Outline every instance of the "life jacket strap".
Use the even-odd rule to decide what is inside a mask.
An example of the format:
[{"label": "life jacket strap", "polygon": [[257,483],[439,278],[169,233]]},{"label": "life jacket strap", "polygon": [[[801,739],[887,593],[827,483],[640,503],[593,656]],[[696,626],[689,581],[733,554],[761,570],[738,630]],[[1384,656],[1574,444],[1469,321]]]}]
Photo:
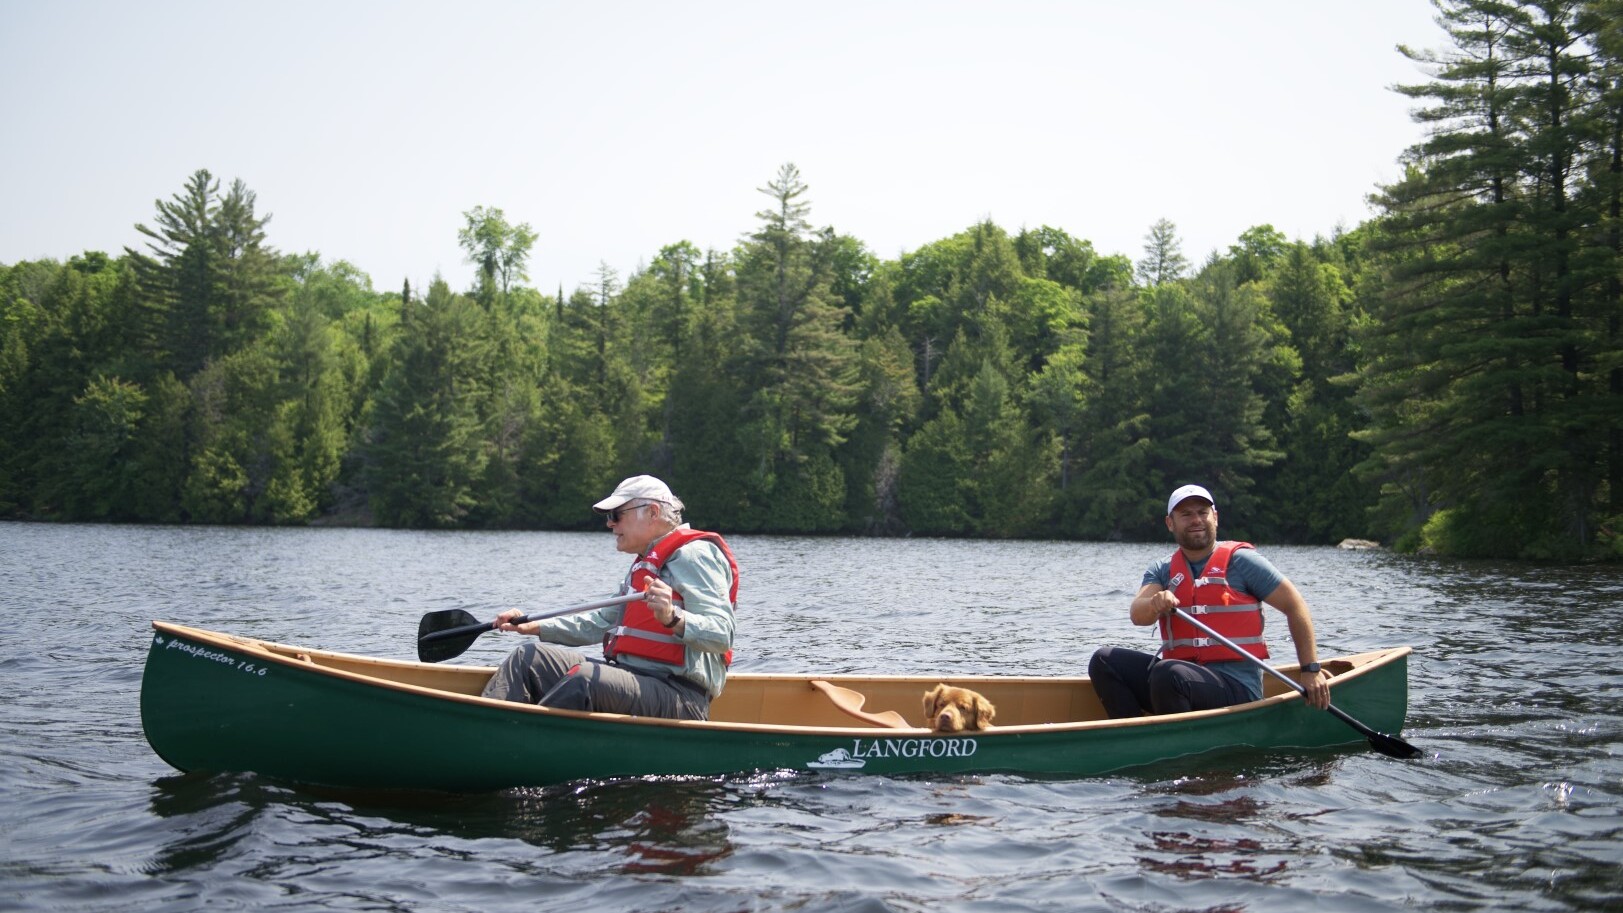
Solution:
[{"label": "life jacket strap", "polygon": [[1222,613],[1247,612],[1257,612],[1259,603],[1252,603],[1239,603],[1227,605],[1206,605],[1179,607],[1190,615],[1198,615]]},{"label": "life jacket strap", "polygon": [[[1163,651],[1185,647],[1202,648],[1221,645],[1219,641],[1209,637],[1203,636],[1183,639],[1176,639],[1165,642]],[[1237,645],[1260,644],[1264,642],[1264,637],[1230,637],[1229,641]]]},{"label": "life jacket strap", "polygon": [[667,634],[656,634],[651,631],[645,631],[640,628],[629,628],[624,625],[609,629],[609,637],[639,637],[645,640],[650,640],[665,644],[678,644],[682,642],[682,638]]}]

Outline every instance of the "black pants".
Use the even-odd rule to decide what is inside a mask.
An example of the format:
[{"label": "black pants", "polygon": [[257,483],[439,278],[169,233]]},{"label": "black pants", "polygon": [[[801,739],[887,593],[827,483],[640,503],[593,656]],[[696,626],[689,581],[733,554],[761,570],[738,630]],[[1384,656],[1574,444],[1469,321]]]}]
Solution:
[{"label": "black pants", "polygon": [[1146,714],[1162,714],[1221,708],[1249,701],[1251,697],[1237,681],[1195,663],[1178,660],[1160,660],[1154,655],[1124,648],[1104,647],[1096,651],[1090,660],[1088,672],[1097,694],[1111,718],[1135,717]]}]

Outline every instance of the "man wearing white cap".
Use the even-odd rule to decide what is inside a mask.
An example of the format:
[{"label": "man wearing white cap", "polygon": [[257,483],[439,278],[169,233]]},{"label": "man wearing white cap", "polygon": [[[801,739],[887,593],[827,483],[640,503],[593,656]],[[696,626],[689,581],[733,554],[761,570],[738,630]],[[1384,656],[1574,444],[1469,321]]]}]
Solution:
[{"label": "man wearing white cap", "polygon": [[1300,680],[1310,704],[1323,710],[1329,703],[1328,682],[1317,661],[1312,615],[1298,589],[1248,543],[1217,540],[1217,509],[1212,495],[1200,485],[1182,485],[1168,499],[1166,524],[1179,548],[1170,556],[1151,564],[1129,609],[1134,625],[1158,625],[1163,644],[1158,656],[1118,647],[1099,648],[1089,662],[1089,674],[1099,698],[1112,718],[1213,709],[1261,699],[1261,669],[1173,614],[1180,606],[1253,656],[1263,660],[1270,656],[1262,636],[1264,603],[1284,613],[1301,667]]},{"label": "man wearing white cap", "polygon": [[[640,593],[643,598],[586,614],[512,625],[523,610],[509,609],[497,616],[498,629],[536,635],[537,639],[511,652],[487,685],[482,696],[566,709],[685,719],[708,719],[710,700],[721,693],[731,658],[738,584],[737,564],[726,542],[717,534],[693,529],[682,521],[683,504],[662,480],[641,474],[622,481],[612,494],[592,507],[604,516],[619,550],[636,556],[621,588],[621,594]],[[603,643],[604,660],[589,659],[572,647]]]}]

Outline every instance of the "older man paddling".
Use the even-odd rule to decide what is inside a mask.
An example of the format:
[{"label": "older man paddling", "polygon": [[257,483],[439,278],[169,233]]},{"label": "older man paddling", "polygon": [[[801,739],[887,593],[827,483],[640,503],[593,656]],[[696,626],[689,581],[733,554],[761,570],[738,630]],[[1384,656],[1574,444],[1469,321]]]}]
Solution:
[{"label": "older man paddling", "polygon": [[[685,719],[708,719],[710,701],[722,692],[734,634],[738,568],[729,547],[718,534],[691,529],[682,519],[683,504],[662,480],[642,474],[623,480],[611,495],[593,506],[604,517],[619,550],[636,556],[621,588],[621,594],[642,593],[644,598],[581,615],[515,625],[510,622],[524,613],[514,608],[497,616],[497,629],[537,635],[538,639],[511,652],[484,689],[483,696],[565,709]],[[564,648],[603,643],[604,660],[588,659],[578,651]]]},{"label": "older man paddling", "polygon": [[1099,648],[1089,662],[1089,674],[1099,698],[1112,718],[1213,709],[1261,699],[1261,669],[1181,619],[1172,611],[1180,606],[1254,657],[1265,660],[1269,654],[1262,635],[1264,602],[1285,615],[1301,668],[1300,679],[1307,702],[1321,710],[1329,706],[1328,677],[1318,665],[1311,612],[1297,588],[1248,543],[1217,540],[1218,511],[1210,493],[1199,485],[1186,485],[1171,493],[1165,522],[1179,549],[1149,566],[1140,589],[1130,607],[1130,619],[1139,626],[1158,625],[1163,643],[1158,656],[1116,647]]}]

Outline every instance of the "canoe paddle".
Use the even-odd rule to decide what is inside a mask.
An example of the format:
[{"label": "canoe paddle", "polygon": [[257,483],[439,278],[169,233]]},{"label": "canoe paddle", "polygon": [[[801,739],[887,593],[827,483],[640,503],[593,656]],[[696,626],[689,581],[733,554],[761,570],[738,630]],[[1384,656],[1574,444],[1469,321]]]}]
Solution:
[{"label": "canoe paddle", "polygon": [[[420,661],[431,663],[453,658],[465,652],[481,634],[495,629],[495,621],[479,622],[475,616],[464,610],[455,609],[431,612],[424,615],[420,622],[418,632],[418,657]],[[511,620],[514,625],[628,603],[643,597],[641,592],[634,592],[620,596],[546,612],[522,616]]]},{"label": "canoe paddle", "polygon": [[[1378,752],[1394,758],[1409,759],[1420,757],[1423,753],[1418,749],[1397,737],[1377,732],[1331,704],[1326,708],[1330,713],[1366,737],[1371,747]],[[1244,650],[1235,643],[1194,618],[1181,607],[1176,607],[1173,612],[1179,617],[1249,661],[1305,697],[1305,689],[1300,683],[1291,679],[1259,658]]]}]

